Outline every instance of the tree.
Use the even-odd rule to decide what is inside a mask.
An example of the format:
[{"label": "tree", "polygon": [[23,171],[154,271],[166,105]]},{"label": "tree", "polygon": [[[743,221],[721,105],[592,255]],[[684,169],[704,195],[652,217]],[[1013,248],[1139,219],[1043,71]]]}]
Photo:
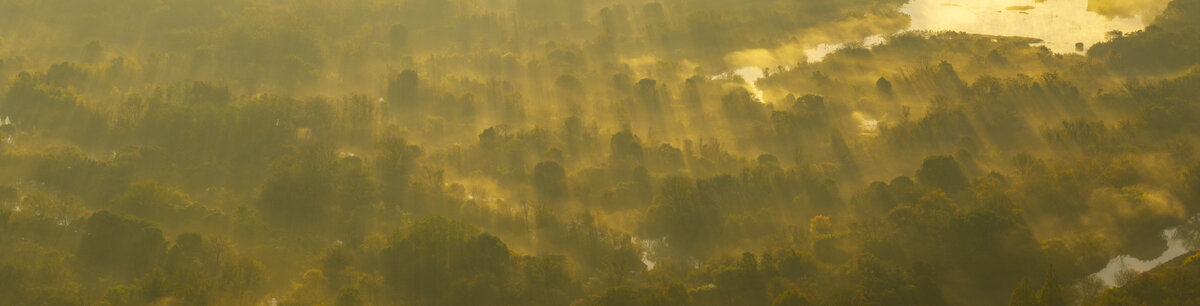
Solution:
[{"label": "tree", "polygon": [[840,133],[835,131],[830,134],[830,145],[835,158],[838,162],[841,169],[844,174],[851,178],[856,178],[860,175],[857,161],[849,147]]},{"label": "tree", "polygon": [[811,218],[810,223],[810,234],[815,236],[820,235],[826,235],[832,233],[832,224],[829,216],[819,215]]},{"label": "tree", "polygon": [[133,277],[148,271],[161,257],[167,245],[160,228],[146,221],[117,215],[103,209],[91,215],[87,220],[85,231],[78,248],[77,257],[84,270],[93,271],[105,275],[114,275],[128,277]]},{"label": "tree", "polygon": [[418,160],[423,152],[419,146],[409,144],[405,139],[397,137],[385,137],[378,145],[381,152],[373,162],[375,172],[380,176],[379,181],[382,199],[390,204],[397,204],[405,200],[409,193],[411,176],[418,167]]},{"label": "tree", "polygon": [[613,135],[610,140],[610,149],[611,153],[610,158],[611,167],[619,171],[622,177],[626,177],[630,174],[628,171],[643,163],[643,148],[638,137],[629,131],[622,131]]},{"label": "tree", "polygon": [[113,208],[121,212],[130,214],[137,217],[162,222],[174,223],[179,221],[178,217],[185,217],[176,213],[191,203],[186,194],[176,188],[149,181],[132,184],[125,193],[119,195],[111,202]]},{"label": "tree", "polygon": [[537,192],[540,201],[545,204],[558,202],[564,200],[568,197],[568,190],[565,171],[562,166],[553,161],[545,161],[535,166],[533,173],[534,186]]},{"label": "tree", "polygon": [[891,97],[895,94],[893,92],[892,83],[884,77],[880,77],[876,83],[876,88],[879,93],[885,97]]},{"label": "tree", "polygon": [[388,79],[388,84],[387,88],[388,100],[394,109],[403,110],[410,110],[418,105],[420,81],[419,77],[416,71],[410,70],[405,70],[400,73],[393,73]]},{"label": "tree", "polygon": [[353,287],[348,287],[340,289],[338,295],[334,304],[336,306],[358,306],[365,305],[362,297],[360,292],[357,288]]},{"label": "tree", "polygon": [[12,186],[4,185],[0,185],[0,203],[6,204],[15,203],[20,200],[20,194],[17,188]]},{"label": "tree", "polygon": [[504,290],[512,255],[503,242],[488,233],[480,233],[474,227],[440,218],[434,218],[421,221],[408,228],[404,235],[397,235],[381,253],[384,282],[395,292],[419,304],[444,305],[481,305],[506,304],[506,298],[510,298]]},{"label": "tree", "polygon": [[645,110],[649,114],[655,114],[661,111],[661,104],[657,81],[646,78],[638,81],[635,85],[634,92],[634,96],[640,108]]},{"label": "tree", "polygon": [[513,287],[520,288],[517,294],[525,298],[518,304],[534,305],[557,305],[570,304],[572,297],[578,290],[577,284],[572,278],[566,256],[541,256],[537,257],[527,256],[520,259],[521,263],[521,269],[512,285]]},{"label": "tree", "polygon": [[812,305],[807,296],[795,288],[790,288],[775,298],[772,304],[774,306],[805,306]]},{"label": "tree", "polygon": [[104,60],[105,52],[103,47],[99,41],[90,41],[84,48],[81,58],[84,62],[91,63],[97,63]]},{"label": "tree", "polygon": [[1023,279],[1013,291],[1011,294],[1009,304],[1011,306],[1038,306],[1039,302],[1028,280],[1029,279]]},{"label": "tree", "polygon": [[408,29],[404,26],[400,24],[393,24],[389,30],[388,36],[390,45],[393,51],[402,51],[408,49],[409,39],[409,33]]},{"label": "tree", "polygon": [[939,188],[948,193],[953,193],[967,190],[968,185],[968,181],[966,176],[958,163],[951,156],[938,155],[936,156],[930,156],[925,159],[917,173],[918,182],[933,187]]},{"label": "tree", "polygon": [[1197,163],[1188,168],[1184,173],[1182,182],[1183,186],[1183,192],[1180,193],[1189,200],[1183,202],[1186,204],[1190,214],[1194,214],[1200,211],[1200,163]]},{"label": "tree", "polygon": [[721,97],[723,115],[732,120],[736,120],[744,122],[749,122],[760,121],[767,118],[767,111],[764,110],[763,105],[755,96],[744,88],[740,87],[736,87]]},{"label": "tree", "polygon": [[336,158],[331,148],[321,145],[306,145],[295,149],[292,153],[279,158],[272,166],[272,174],[261,188],[258,203],[267,220],[291,230],[322,231],[326,222],[331,221],[325,218],[332,208],[330,204],[336,194]]},{"label": "tree", "polygon": [[632,288],[622,286],[617,287],[611,287],[606,290],[605,293],[595,300],[592,304],[599,306],[614,306],[637,305],[644,305],[644,297]]},{"label": "tree", "polygon": [[1066,306],[1067,304],[1064,298],[1059,284],[1056,278],[1053,267],[1051,268],[1047,274],[1044,285],[1040,290],[1038,294],[1041,305],[1046,306]]},{"label": "tree", "polygon": [[861,213],[865,213],[875,215],[884,215],[899,204],[896,197],[890,189],[887,183],[881,182],[872,182],[864,192],[856,196],[855,199],[857,205],[857,210]]},{"label": "tree", "polygon": [[768,298],[765,293],[766,289],[766,282],[758,267],[758,262],[755,255],[747,252],[742,255],[742,259],[733,267],[723,267],[714,272],[712,276],[718,294],[724,304],[733,305],[762,305],[767,304]]},{"label": "tree", "polygon": [[716,243],[715,239],[720,235],[722,225],[720,213],[712,199],[700,191],[694,181],[683,177],[669,177],[662,181],[655,199],[656,204],[646,209],[644,222],[640,227],[640,231],[651,237],[665,237],[671,248],[693,256],[703,254],[707,246]]},{"label": "tree", "polygon": [[265,272],[261,264],[249,258],[240,258],[231,246],[204,237],[194,233],[185,233],[178,236],[167,253],[161,270],[167,286],[166,296],[180,299],[194,305],[217,304],[242,304],[250,302],[263,286],[265,279]]},{"label": "tree", "polygon": [[678,283],[671,283],[662,289],[659,295],[658,300],[654,305],[665,305],[676,306],[691,305],[691,297],[685,287]]}]

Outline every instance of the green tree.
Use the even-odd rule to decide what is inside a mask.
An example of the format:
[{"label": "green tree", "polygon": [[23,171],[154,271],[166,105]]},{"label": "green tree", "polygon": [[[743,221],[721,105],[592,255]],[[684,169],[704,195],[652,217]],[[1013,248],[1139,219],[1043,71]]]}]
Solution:
[{"label": "green tree", "polygon": [[160,229],[155,225],[145,221],[118,215],[102,210],[91,215],[88,219],[76,254],[82,268],[86,271],[98,272],[104,275],[114,275],[128,277],[140,275],[154,266],[161,258],[166,246],[166,242]]},{"label": "green tree", "polygon": [[1057,280],[1053,269],[1051,268],[1047,274],[1044,284],[1038,293],[1038,298],[1042,306],[1065,306],[1067,303],[1064,298],[1061,288]]},{"label": "green tree", "polygon": [[593,305],[600,306],[617,306],[640,305],[644,305],[644,299],[638,291],[632,288],[624,286],[619,286],[617,287],[610,287],[598,298],[593,303]]},{"label": "green tree", "polygon": [[893,84],[884,77],[880,77],[876,82],[876,88],[879,93],[885,97],[891,97],[894,95],[892,85]]},{"label": "green tree", "polygon": [[272,166],[272,174],[261,187],[258,204],[267,220],[291,230],[297,230],[314,232],[323,230],[329,221],[326,217],[331,211],[331,204],[335,197],[336,161],[332,149],[323,145],[309,144],[296,148],[293,152],[278,159]]},{"label": "green tree", "polygon": [[353,287],[347,287],[340,290],[334,304],[336,306],[360,306],[365,304],[362,297],[360,292],[357,288]]},{"label": "green tree", "polygon": [[394,51],[405,51],[409,47],[410,35],[408,29],[404,25],[398,24],[394,24],[389,29],[388,35],[390,46]]},{"label": "green tree", "polygon": [[418,160],[423,153],[419,146],[409,144],[405,139],[397,137],[387,137],[378,144],[380,152],[373,161],[374,171],[379,177],[381,196],[384,201],[392,205],[404,203],[410,194],[411,177],[419,165]]},{"label": "green tree", "polygon": [[387,85],[387,92],[388,102],[392,105],[394,110],[412,111],[419,103],[418,99],[420,96],[420,78],[415,70],[405,70],[399,73],[394,73],[389,77]]},{"label": "green tree", "polygon": [[490,305],[505,305],[511,298],[504,289],[510,267],[511,254],[503,242],[488,233],[480,233],[471,226],[441,218],[434,218],[421,221],[408,228],[407,233],[395,237],[381,253],[384,280],[389,287],[401,296],[421,304]]},{"label": "green tree", "polygon": [[939,155],[937,156],[930,156],[925,159],[917,173],[917,179],[919,183],[934,187],[939,188],[948,193],[952,193],[965,191],[968,186],[968,180],[966,176],[958,163],[950,156]]},{"label": "green tree", "polygon": [[628,164],[640,164],[643,159],[643,149],[638,137],[629,131],[623,131],[617,133],[612,136],[610,141],[611,159],[613,163]]},{"label": "green tree", "polygon": [[192,204],[185,194],[180,190],[154,182],[147,181],[132,184],[125,193],[119,195],[112,200],[112,207],[122,212],[141,218],[163,222],[178,223],[178,212],[185,207]]},{"label": "green tree", "polygon": [[790,288],[775,298],[772,304],[774,306],[805,306],[812,305],[807,296],[795,288]]},{"label": "green tree", "polygon": [[1038,306],[1040,303],[1027,278],[1022,280],[1012,292],[1009,301],[1009,306]]},{"label": "green tree", "polygon": [[565,171],[562,166],[553,161],[545,161],[536,165],[533,171],[533,177],[534,185],[540,201],[545,204],[556,203],[566,199],[568,196],[568,190]]},{"label": "green tree", "polygon": [[681,177],[669,177],[662,181],[655,199],[655,204],[646,210],[644,223],[640,226],[639,230],[649,237],[665,237],[671,248],[693,256],[704,254],[708,248],[716,243],[716,239],[722,231],[722,224],[718,208],[711,198],[701,192],[694,181]]}]

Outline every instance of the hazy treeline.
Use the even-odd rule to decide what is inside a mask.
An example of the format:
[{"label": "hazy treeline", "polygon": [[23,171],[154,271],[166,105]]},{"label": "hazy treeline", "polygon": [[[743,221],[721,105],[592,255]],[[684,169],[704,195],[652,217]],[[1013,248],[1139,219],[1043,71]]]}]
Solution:
[{"label": "hazy treeline", "polygon": [[[1120,272],[1112,288],[1094,275],[1120,254],[1151,260],[1167,249],[1166,228],[1196,246],[1200,239],[1200,65],[1200,0],[1175,0],[1143,31],[1115,34],[1081,54],[1055,54],[1032,39],[952,33],[901,32],[909,18],[897,11],[904,1],[529,0],[287,1],[261,0],[0,0],[0,260],[0,304],[33,305],[1114,305],[1200,304],[1200,256],[1186,255],[1146,273]],[[851,44],[813,63],[786,48],[799,42],[856,40],[883,34],[887,42],[871,47]],[[756,65],[763,78],[749,81],[744,65]]]}]

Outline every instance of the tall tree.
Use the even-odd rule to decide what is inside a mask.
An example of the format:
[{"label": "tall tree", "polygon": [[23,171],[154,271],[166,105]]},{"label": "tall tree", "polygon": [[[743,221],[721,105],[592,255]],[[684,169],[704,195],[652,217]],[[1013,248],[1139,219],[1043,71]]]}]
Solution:
[{"label": "tall tree", "polygon": [[1013,291],[1010,297],[1009,306],[1036,306],[1040,304],[1032,288],[1028,279],[1023,279]]},{"label": "tall tree", "polygon": [[533,173],[534,186],[537,192],[539,200],[544,204],[555,203],[563,200],[568,197],[568,190],[565,171],[562,166],[553,161],[545,161],[535,166]]},{"label": "tall tree", "polygon": [[930,186],[939,188],[948,193],[952,193],[966,190],[968,186],[968,180],[958,163],[951,156],[938,155],[928,157],[925,159],[917,173],[918,182]]},{"label": "tall tree", "polygon": [[148,270],[161,259],[166,247],[166,242],[160,228],[146,221],[117,215],[104,210],[91,214],[87,220],[87,224],[76,254],[80,263],[86,271],[98,272],[104,275],[114,275],[126,277],[135,277]]},{"label": "tall tree", "polygon": [[1062,294],[1061,288],[1056,278],[1053,268],[1051,268],[1047,274],[1044,285],[1039,292],[1039,299],[1042,306],[1066,306],[1067,304]]}]

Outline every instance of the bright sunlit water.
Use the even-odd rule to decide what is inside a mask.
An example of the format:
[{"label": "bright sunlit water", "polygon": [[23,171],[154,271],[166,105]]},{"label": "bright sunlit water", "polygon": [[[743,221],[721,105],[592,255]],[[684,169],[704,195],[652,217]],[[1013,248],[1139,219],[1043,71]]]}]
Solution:
[{"label": "bright sunlit water", "polygon": [[[805,54],[807,57],[807,61],[811,63],[820,62],[826,56],[846,46],[846,43],[821,43],[816,48],[805,50]],[[869,48],[882,44],[886,42],[886,38],[880,35],[876,35],[865,38],[862,42],[862,46]]]},{"label": "bright sunlit water", "polygon": [[1116,285],[1116,278],[1119,272],[1127,270],[1132,270],[1138,272],[1144,272],[1187,253],[1191,251],[1187,241],[1176,236],[1177,229],[1169,229],[1164,231],[1163,235],[1168,239],[1168,248],[1159,257],[1149,260],[1140,260],[1126,255],[1122,255],[1112,259],[1105,268],[1094,274],[1103,281],[1106,285],[1111,286]]},{"label": "bright sunlit water", "polygon": [[[901,8],[901,12],[911,16],[911,26],[906,30],[927,31],[954,31],[977,34],[1030,37],[1042,40],[1042,44],[1057,53],[1076,52],[1075,43],[1083,43],[1086,48],[1105,40],[1107,33],[1112,31],[1131,32],[1143,29],[1155,16],[1109,18],[1087,10],[1087,0],[1047,0],[1041,3],[1031,0],[913,0]],[[827,55],[845,46],[845,42],[827,42],[805,50],[808,62],[819,62]],[[863,40],[862,45],[869,47],[883,43],[883,36],[871,36]]]},{"label": "bright sunlit water", "polygon": [[1045,46],[1058,53],[1075,52],[1075,43],[1083,43],[1087,47],[1105,40],[1106,33],[1113,31],[1131,32],[1142,29],[1154,17],[1108,18],[1087,10],[1087,0],[1050,0],[1040,3],[1030,0],[914,0],[900,9],[912,18],[910,30],[955,31],[979,34],[1032,37],[1043,40]]},{"label": "bright sunlit water", "polygon": [[765,75],[760,67],[741,67],[732,73],[743,78],[748,85],[747,88],[759,101],[763,101],[763,91],[756,86],[755,83]]},{"label": "bright sunlit water", "polygon": [[[1081,43],[1087,48],[1106,39],[1107,33],[1114,31],[1131,32],[1143,29],[1155,16],[1146,16],[1110,18],[1087,10],[1087,0],[1047,0],[1039,3],[1033,0],[913,0],[901,8],[901,12],[911,16],[911,26],[906,30],[927,31],[955,31],[977,34],[1030,37],[1042,40],[1042,45],[1057,53],[1077,53],[1076,44]],[[848,42],[824,42],[803,51],[808,63],[820,62],[828,55],[846,46]],[[762,92],[753,85],[762,75],[759,67],[742,67],[733,72],[747,81],[750,90],[762,100]],[[883,36],[875,35],[857,43],[869,48],[887,42]]]}]

